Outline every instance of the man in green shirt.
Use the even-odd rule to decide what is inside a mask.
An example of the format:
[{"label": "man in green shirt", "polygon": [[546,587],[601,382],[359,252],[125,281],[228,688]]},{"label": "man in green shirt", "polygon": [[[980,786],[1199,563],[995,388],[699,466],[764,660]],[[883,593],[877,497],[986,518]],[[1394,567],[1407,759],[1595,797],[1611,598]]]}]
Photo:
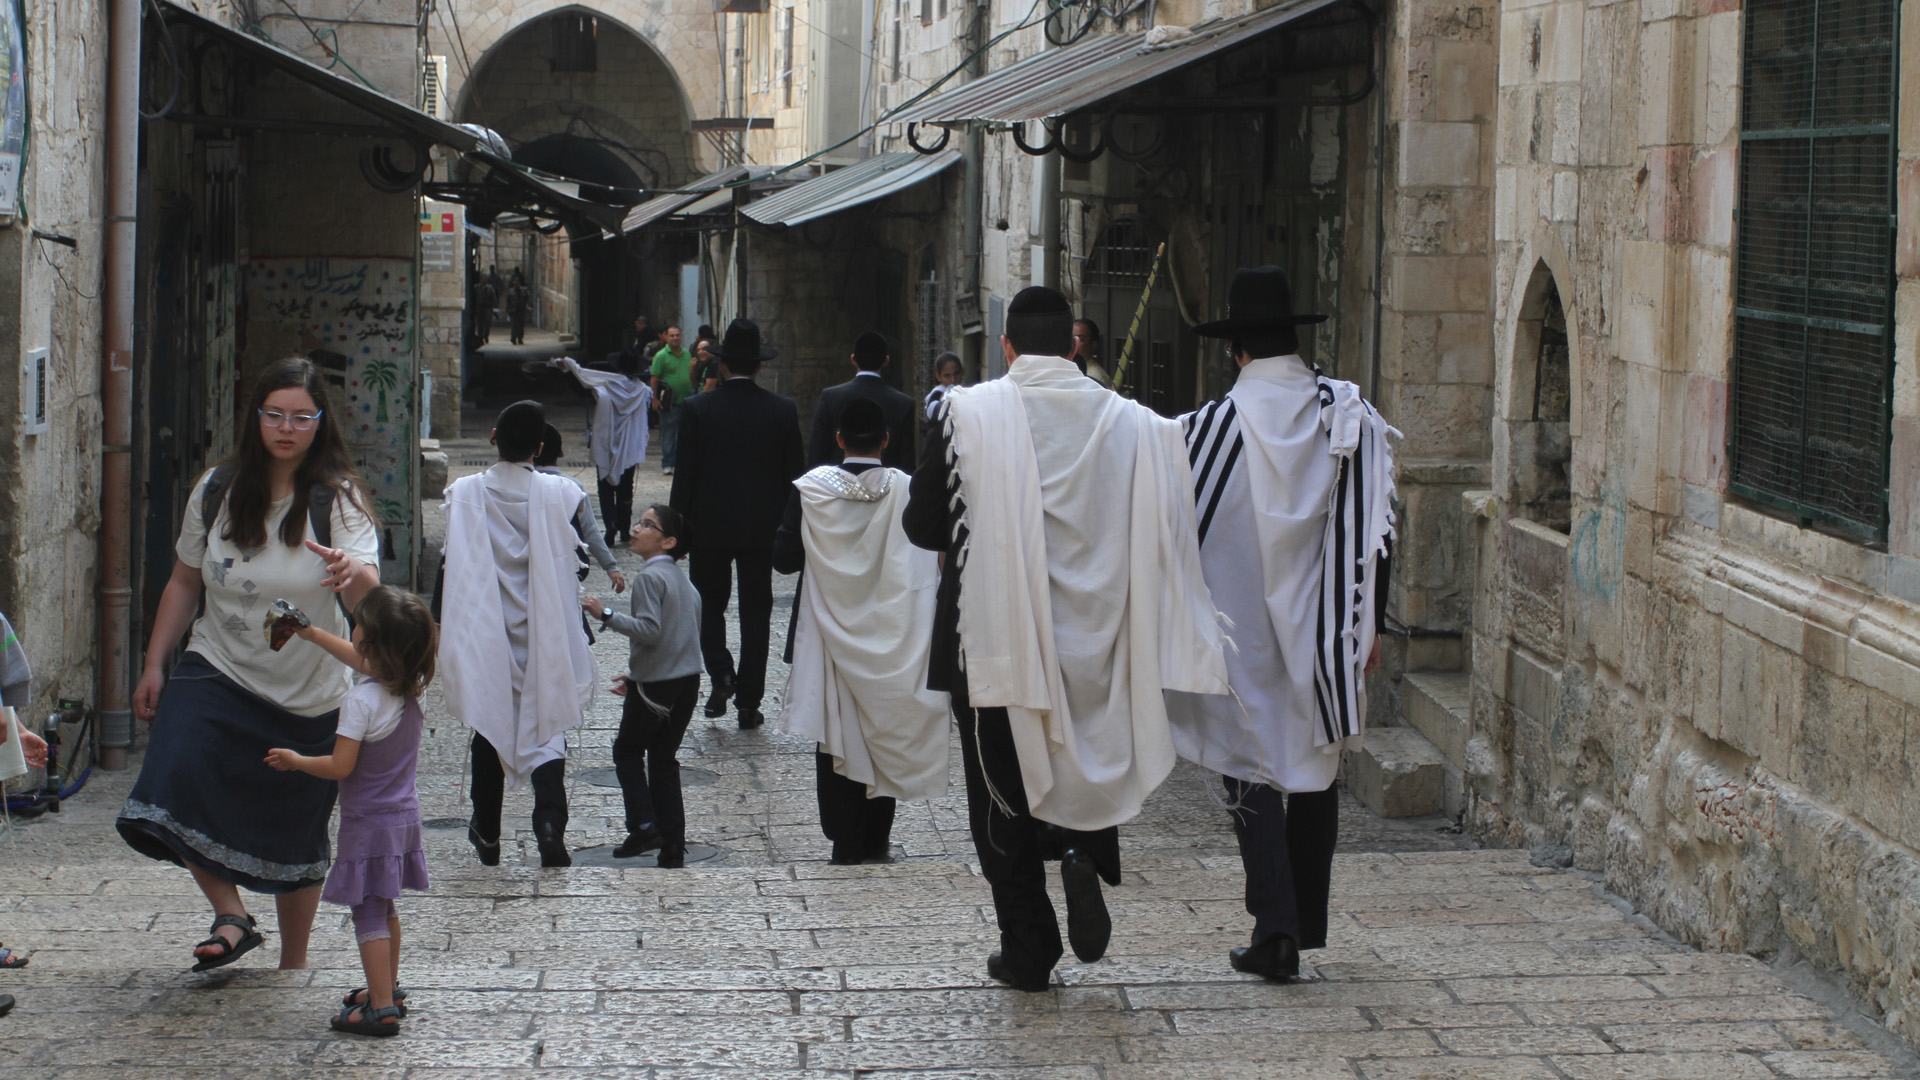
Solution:
[{"label": "man in green shirt", "polygon": [[[665,344],[654,354],[651,364],[653,408],[660,411],[660,430],[662,449],[662,471],[671,476],[674,470],[680,405],[692,394],[691,374],[692,357],[682,346],[682,332],[679,326],[669,326],[663,335]],[[663,385],[668,392],[669,403],[662,405]]]}]

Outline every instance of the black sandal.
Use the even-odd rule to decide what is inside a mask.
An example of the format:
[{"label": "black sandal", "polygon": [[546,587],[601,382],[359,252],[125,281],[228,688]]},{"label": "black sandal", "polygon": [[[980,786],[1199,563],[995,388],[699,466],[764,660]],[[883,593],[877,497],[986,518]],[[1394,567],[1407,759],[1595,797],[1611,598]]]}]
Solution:
[{"label": "black sandal", "polygon": [[[396,1036],[401,1030],[399,1019],[402,1014],[398,1006],[370,1009],[362,1005],[353,1005],[342,1009],[329,1023],[333,1031],[377,1037]],[[361,1018],[357,1020],[351,1018],[357,1011]],[[384,1022],[390,1016],[395,1022],[390,1024]]]},{"label": "black sandal", "polygon": [[0,994],[0,1017],[7,1015],[13,1008],[15,1004],[15,1000],[11,995],[5,994]]},{"label": "black sandal", "polygon": [[[263,943],[264,937],[252,916],[220,915],[213,920],[208,939],[196,945],[195,949],[215,945],[225,948],[225,952],[209,957],[201,957],[190,970],[196,973],[218,968],[230,964],[246,953]],[[216,932],[223,926],[232,926],[243,930],[243,936],[235,943],[230,943]]]},{"label": "black sandal", "polygon": [[12,969],[23,968],[28,965],[30,958],[19,955],[12,950],[0,947],[0,969]]},{"label": "black sandal", "polygon": [[[368,1004],[370,1000],[361,1000],[362,995],[368,995],[368,987],[360,987],[349,992],[342,998],[342,1005],[348,1009]],[[406,990],[396,984],[392,993],[392,999],[401,1017],[407,1016],[409,1011],[404,1003],[408,995]]]}]

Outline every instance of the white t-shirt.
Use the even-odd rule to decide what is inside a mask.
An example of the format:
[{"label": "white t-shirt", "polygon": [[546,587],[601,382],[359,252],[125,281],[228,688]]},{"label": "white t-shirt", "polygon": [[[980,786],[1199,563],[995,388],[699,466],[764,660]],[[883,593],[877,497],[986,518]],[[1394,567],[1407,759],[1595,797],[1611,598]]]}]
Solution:
[{"label": "white t-shirt", "polygon": [[341,705],[335,735],[368,743],[378,742],[392,734],[404,716],[405,700],[388,692],[377,680],[366,678],[354,684]]},{"label": "white t-shirt", "polygon": [[[270,504],[265,521],[267,541],[265,548],[243,550],[221,537],[228,517],[224,503],[210,533],[202,525],[202,495],[211,469],[193,486],[175,551],[181,562],[201,568],[207,609],[195,622],[188,647],[244,688],[296,715],[316,716],[337,708],[351,687],[353,672],[313,644],[295,637],[278,653],[271,651],[262,619],[274,599],[285,599],[310,617],[315,627],[345,637],[349,631],[335,594],[322,583],[327,574],[323,560],[303,545],[291,549],[279,540],[279,526],[293,502],[292,496]],[[378,565],[379,549],[375,525],[343,496],[334,497],[331,544],[367,564]],[[312,539],[311,525],[307,522],[303,535]]]}]

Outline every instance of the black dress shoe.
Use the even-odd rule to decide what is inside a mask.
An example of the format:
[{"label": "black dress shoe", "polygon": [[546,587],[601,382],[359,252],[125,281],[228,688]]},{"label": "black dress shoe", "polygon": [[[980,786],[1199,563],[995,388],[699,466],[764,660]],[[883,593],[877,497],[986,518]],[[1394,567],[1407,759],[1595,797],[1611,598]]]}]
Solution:
[{"label": "black dress shoe", "polygon": [[1049,989],[1049,979],[1044,976],[1037,979],[1023,979],[1015,973],[998,950],[988,956],[986,965],[989,976],[998,981],[1015,989],[1032,993],[1043,992]]},{"label": "black dress shoe", "polygon": [[679,869],[685,867],[685,847],[663,848],[657,858],[657,867],[663,869]]},{"label": "black dress shoe", "polygon": [[1062,860],[1061,869],[1067,909],[1067,929],[1069,942],[1076,956],[1083,962],[1090,963],[1103,957],[1110,941],[1112,929],[1111,919],[1105,904],[1097,871],[1091,857],[1080,851],[1068,848]]},{"label": "black dress shoe", "polygon": [[499,866],[501,855],[501,845],[499,839],[489,842],[482,838],[470,819],[467,831],[469,840],[482,864],[486,866]]},{"label": "black dress shoe", "polygon": [[1231,949],[1230,964],[1236,971],[1258,975],[1277,982],[1291,982],[1299,976],[1300,959],[1297,943],[1286,935],[1277,935],[1252,947]]},{"label": "black dress shoe", "polygon": [[564,828],[552,823],[541,823],[535,825],[535,836],[541,860],[541,866],[546,868],[567,867],[572,866],[572,859],[564,840]]},{"label": "black dress shoe", "polygon": [[612,857],[620,859],[632,858],[649,851],[661,848],[664,839],[657,826],[649,825],[638,832],[630,832],[624,841],[613,850]]},{"label": "black dress shoe", "polygon": [[15,1004],[15,1000],[11,995],[5,994],[0,994],[0,1016],[5,1016],[12,1010]]},{"label": "black dress shoe", "polygon": [[728,703],[733,694],[733,685],[731,680],[714,682],[712,690],[704,708],[704,715],[709,718],[717,718],[726,714]]},{"label": "black dress shoe", "polygon": [[751,730],[761,727],[765,721],[764,714],[756,707],[745,707],[738,710],[738,729],[743,730]]}]

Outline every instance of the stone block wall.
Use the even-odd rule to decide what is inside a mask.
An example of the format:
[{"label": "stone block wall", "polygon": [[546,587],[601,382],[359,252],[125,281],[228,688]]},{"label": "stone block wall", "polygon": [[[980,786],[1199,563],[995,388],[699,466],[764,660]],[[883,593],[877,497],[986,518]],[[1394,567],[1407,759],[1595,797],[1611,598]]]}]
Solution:
[{"label": "stone block wall", "polygon": [[[1670,931],[1698,945],[1772,955],[1790,948],[1841,974],[1890,1028],[1920,1043],[1920,808],[1914,779],[1920,768],[1920,574],[1913,573],[1912,444],[1920,403],[1910,365],[1920,266],[1907,256],[1899,264],[1892,524],[1885,550],[1814,531],[1730,496],[1726,462],[1743,10],[1732,0],[1621,3],[1545,0],[1504,5],[1500,14],[1493,245],[1494,391],[1489,516],[1474,520],[1478,567],[1472,630],[1472,722],[1459,763],[1470,782],[1468,827],[1488,843],[1563,848]],[[1564,302],[1571,370],[1572,527],[1564,534],[1517,515],[1540,303],[1550,282]],[[1920,150],[1920,96],[1908,90],[1901,117],[1902,182]],[[1920,74],[1920,36],[1908,11],[1900,85]],[[1902,252],[1913,234],[1911,202],[1901,200]]]}]

